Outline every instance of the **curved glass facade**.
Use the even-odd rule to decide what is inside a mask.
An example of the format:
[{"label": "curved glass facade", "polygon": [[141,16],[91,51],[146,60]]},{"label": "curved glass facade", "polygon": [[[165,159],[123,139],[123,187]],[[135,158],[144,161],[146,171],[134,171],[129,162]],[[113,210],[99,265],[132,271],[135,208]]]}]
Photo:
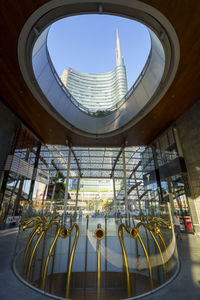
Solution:
[{"label": "curved glass facade", "polygon": [[127,83],[126,70],[123,59],[121,53],[119,37],[117,31],[116,50],[116,67],[111,71],[106,73],[98,74],[91,74],[77,71],[71,68],[65,70],[60,78],[65,86],[76,100],[92,112],[110,110],[110,108],[114,106],[124,97],[127,92]]}]

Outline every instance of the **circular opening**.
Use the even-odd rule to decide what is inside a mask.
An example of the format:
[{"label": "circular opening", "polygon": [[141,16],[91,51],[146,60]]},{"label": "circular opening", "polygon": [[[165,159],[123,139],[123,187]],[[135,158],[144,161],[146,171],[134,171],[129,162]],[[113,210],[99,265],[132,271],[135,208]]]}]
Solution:
[{"label": "circular opening", "polygon": [[[98,5],[94,2],[80,4],[78,0],[74,0],[73,5],[69,3],[61,5],[59,1],[52,1],[39,8],[29,19],[23,28],[19,38],[18,49],[18,54],[20,67],[25,80],[34,96],[47,111],[51,115],[59,122],[72,132],[91,138],[103,138],[112,137],[125,132],[136,124],[152,110],[166,92],[174,77],[177,69],[179,57],[179,46],[175,31],[166,18],[159,12],[148,5],[132,2],[119,5],[117,0],[111,4],[106,2],[102,5]],[[47,42],[47,38],[50,26],[57,20],[67,17],[84,14],[101,14],[103,13],[109,15],[123,16],[129,20],[136,20],[146,25],[150,34],[151,44],[150,56],[147,67],[123,98],[124,101],[118,103],[113,110],[107,109],[91,111],[75,99],[64,85],[57,73],[48,53]],[[132,36],[131,34],[129,44]]]}]

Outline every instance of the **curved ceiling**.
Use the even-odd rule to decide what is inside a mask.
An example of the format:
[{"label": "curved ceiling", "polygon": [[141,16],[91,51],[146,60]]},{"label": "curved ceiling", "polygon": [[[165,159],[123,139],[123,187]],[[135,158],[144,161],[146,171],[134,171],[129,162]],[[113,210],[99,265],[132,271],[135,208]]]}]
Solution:
[{"label": "curved ceiling", "polygon": [[[85,137],[78,134],[74,134],[72,130],[66,128],[62,125],[44,109],[34,97],[24,81],[19,68],[17,53],[17,44],[19,35],[26,21],[30,15],[42,5],[48,2],[43,0],[25,2],[22,0],[18,0],[18,6],[13,6],[12,0],[8,0],[1,5],[1,25],[2,31],[1,54],[2,58],[1,63],[1,98],[20,118],[34,133],[40,137],[43,142],[54,144],[65,144],[66,139],[71,140],[73,145],[82,146],[119,146],[126,140],[129,145],[135,145],[148,144],[173,121],[174,121],[199,98],[199,69],[200,37],[196,34],[199,30],[200,20],[199,21],[200,5],[199,1],[178,0],[161,2],[154,0],[139,1],[150,5],[166,16],[173,26],[179,39],[181,53],[178,71],[173,82],[167,92],[153,109],[136,124],[122,133],[120,133],[113,138],[94,139],[89,137]],[[98,8],[97,4],[90,1],[93,6],[93,10]],[[112,1],[109,1],[110,9],[112,10]],[[85,1],[80,1],[83,6]],[[149,14],[151,13],[151,9],[149,9]],[[108,1],[104,0],[103,3]]]}]

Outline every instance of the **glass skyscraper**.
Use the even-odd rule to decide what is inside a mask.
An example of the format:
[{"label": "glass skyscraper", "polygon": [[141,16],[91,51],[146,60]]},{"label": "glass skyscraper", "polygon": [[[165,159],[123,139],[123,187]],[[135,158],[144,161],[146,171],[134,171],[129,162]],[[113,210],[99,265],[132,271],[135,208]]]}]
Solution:
[{"label": "glass skyscraper", "polygon": [[126,70],[123,59],[121,54],[121,50],[119,36],[117,29],[116,48],[116,67],[111,71],[106,73],[98,74],[93,74],[80,72],[70,68],[68,70],[64,70],[63,74],[60,77],[63,83],[74,98],[81,104],[92,112],[102,111],[109,110],[115,106],[125,95],[127,92],[127,83]]}]

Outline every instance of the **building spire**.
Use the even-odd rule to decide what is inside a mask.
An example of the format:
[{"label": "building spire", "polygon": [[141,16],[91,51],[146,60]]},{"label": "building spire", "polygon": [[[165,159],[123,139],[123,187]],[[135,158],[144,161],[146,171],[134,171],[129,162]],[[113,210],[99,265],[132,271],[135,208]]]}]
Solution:
[{"label": "building spire", "polygon": [[118,27],[116,30],[116,65],[119,66],[117,65],[121,65],[123,64],[123,60],[121,54],[120,40],[119,38]]}]

